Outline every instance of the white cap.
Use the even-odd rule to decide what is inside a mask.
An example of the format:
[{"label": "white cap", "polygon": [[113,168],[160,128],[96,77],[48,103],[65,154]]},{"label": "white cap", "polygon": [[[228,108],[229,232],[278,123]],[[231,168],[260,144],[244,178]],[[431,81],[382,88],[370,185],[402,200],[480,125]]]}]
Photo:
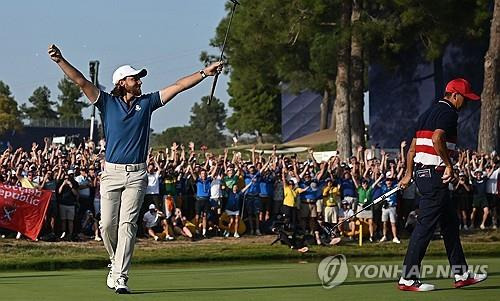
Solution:
[{"label": "white cap", "polygon": [[74,174],[74,170],[70,169],[69,169],[67,173],[68,175],[73,174]]},{"label": "white cap", "polygon": [[156,208],[154,204],[150,204],[149,206],[149,210],[155,209]]},{"label": "white cap", "polygon": [[114,84],[116,85],[120,80],[125,78],[126,77],[131,76],[140,75],[141,78],[147,75],[147,70],[145,69],[137,70],[132,67],[129,65],[123,65],[115,70],[112,77],[113,83]]}]

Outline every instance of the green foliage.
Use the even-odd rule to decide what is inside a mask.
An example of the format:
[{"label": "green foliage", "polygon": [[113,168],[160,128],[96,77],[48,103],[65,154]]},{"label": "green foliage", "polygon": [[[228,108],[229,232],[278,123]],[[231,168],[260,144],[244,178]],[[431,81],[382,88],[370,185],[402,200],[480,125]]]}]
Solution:
[{"label": "green foliage", "polygon": [[413,50],[422,51],[428,60],[439,58],[447,45],[454,42],[473,42],[485,38],[488,32],[489,20],[491,16],[488,9],[489,0],[450,0],[432,1],[410,0],[378,0],[374,1],[366,1],[365,13],[366,17],[362,30],[365,43],[370,46],[370,56],[391,65],[398,64],[400,59],[399,54]]},{"label": "green foliage", "polygon": [[33,95],[29,97],[29,101],[32,105],[31,107],[27,107],[24,103],[21,107],[21,111],[29,118],[33,120],[46,119],[57,119],[57,113],[52,109],[52,105],[55,105],[56,103],[50,100],[50,91],[45,85],[34,90]]},{"label": "green foliage", "polygon": [[208,96],[204,96],[199,103],[195,103],[191,109],[191,113],[189,126],[173,127],[167,129],[160,134],[153,134],[152,141],[152,146],[167,145],[171,145],[173,141],[179,144],[183,144],[187,146],[191,140],[197,145],[205,145],[211,148],[221,147],[225,145],[225,137],[222,133],[224,126],[224,122],[226,118],[226,110],[224,104],[218,99],[214,97],[209,105],[207,105]]},{"label": "green foliage", "polygon": [[81,121],[83,120],[82,113],[82,109],[89,106],[88,102],[78,101],[83,96],[80,88],[65,76],[58,84],[58,87],[62,94],[57,97],[61,103],[57,107],[58,113],[61,120],[70,120]]},{"label": "green foliage", "polygon": [[11,94],[9,86],[4,83],[0,80],[0,135],[10,130],[17,130],[22,129],[23,125],[20,119],[20,113],[17,106],[17,103],[14,98]]}]

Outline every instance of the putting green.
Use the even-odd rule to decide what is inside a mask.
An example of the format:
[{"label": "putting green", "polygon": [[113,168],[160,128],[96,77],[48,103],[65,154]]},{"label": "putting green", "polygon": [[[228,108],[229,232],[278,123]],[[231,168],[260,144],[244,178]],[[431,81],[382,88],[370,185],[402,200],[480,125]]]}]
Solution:
[{"label": "putting green", "polygon": [[[400,261],[368,261],[367,259],[351,261],[347,258],[349,265],[348,279],[341,285],[331,289],[323,288],[317,275],[318,263],[293,262],[223,263],[197,263],[184,265],[133,266],[129,283],[133,295],[118,295],[104,286],[107,269],[93,270],[65,270],[50,272],[0,272],[0,300],[72,301],[85,300],[257,300],[358,300],[453,300],[497,300],[500,295],[500,258],[485,258],[470,260],[469,264],[488,264],[489,279],[485,282],[465,289],[452,289],[451,279],[440,279],[428,281],[438,286],[438,291],[423,293],[403,292],[396,290],[396,280],[384,278],[370,279],[363,278],[357,279],[352,264],[400,264]],[[426,260],[426,264],[446,264],[446,260]]]}]

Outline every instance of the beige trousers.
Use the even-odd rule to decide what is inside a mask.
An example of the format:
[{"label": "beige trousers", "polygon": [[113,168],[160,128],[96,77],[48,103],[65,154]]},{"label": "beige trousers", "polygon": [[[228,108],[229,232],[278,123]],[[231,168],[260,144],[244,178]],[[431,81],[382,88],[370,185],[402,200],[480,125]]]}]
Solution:
[{"label": "beige trousers", "polygon": [[100,225],[103,242],[108,253],[113,267],[113,278],[124,277],[128,278],[128,273],[134,248],[137,229],[138,216],[142,205],[148,181],[145,163],[139,164],[114,164],[106,162],[101,178],[100,190],[101,198],[101,218]]}]

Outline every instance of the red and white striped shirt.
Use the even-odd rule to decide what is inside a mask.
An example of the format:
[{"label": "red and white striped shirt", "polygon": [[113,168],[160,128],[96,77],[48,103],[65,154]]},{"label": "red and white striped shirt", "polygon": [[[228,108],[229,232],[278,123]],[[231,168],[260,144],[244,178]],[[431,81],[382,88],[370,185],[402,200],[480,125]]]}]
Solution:
[{"label": "red and white striped shirt", "polygon": [[441,129],[445,131],[445,138],[446,146],[450,159],[455,159],[457,155],[456,147],[457,137],[457,122],[458,116],[457,112],[451,104],[447,100],[442,100],[432,106],[425,113],[420,116],[416,133],[415,132],[416,144],[416,154],[413,162],[425,165],[443,166],[444,162],[435,150],[432,140],[432,135],[436,129]]}]

